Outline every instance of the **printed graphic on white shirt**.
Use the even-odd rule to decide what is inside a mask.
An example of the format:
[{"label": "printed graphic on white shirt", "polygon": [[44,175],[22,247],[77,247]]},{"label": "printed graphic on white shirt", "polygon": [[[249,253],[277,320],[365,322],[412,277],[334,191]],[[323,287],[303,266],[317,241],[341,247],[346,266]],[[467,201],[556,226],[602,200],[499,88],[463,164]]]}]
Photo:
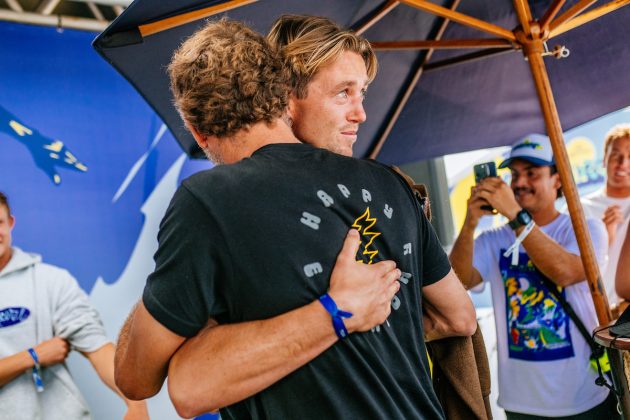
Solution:
[{"label": "printed graphic on white shirt", "polygon": [[[541,279],[526,253],[519,253],[519,265],[511,266],[511,258],[502,256],[506,249],[501,249],[500,266],[506,299],[506,305],[508,352],[509,358],[531,361],[548,361],[568,358],[575,356],[570,333],[570,319],[555,297],[550,292]],[[565,290],[560,292],[565,296]]]}]

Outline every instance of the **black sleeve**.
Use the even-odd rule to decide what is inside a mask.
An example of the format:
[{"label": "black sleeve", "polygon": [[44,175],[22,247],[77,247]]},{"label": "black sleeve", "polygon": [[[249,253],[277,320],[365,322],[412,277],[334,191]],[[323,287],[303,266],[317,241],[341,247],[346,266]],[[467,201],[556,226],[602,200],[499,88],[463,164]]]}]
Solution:
[{"label": "black sleeve", "polygon": [[433,227],[427,218],[417,198],[408,182],[403,177],[400,173],[392,169],[389,165],[385,165],[376,161],[372,161],[387,169],[398,181],[402,185],[415,207],[417,216],[418,224],[419,241],[422,254],[420,256],[421,260],[423,282],[422,287],[430,285],[440,280],[446,276],[451,269],[450,261],[445,253]]},{"label": "black sleeve", "polygon": [[451,266],[447,256],[443,249],[441,244],[434,229],[422,211],[420,209],[419,214],[419,226],[420,240],[422,252],[422,263],[423,287],[434,283],[445,277],[451,269]]},{"label": "black sleeve", "polygon": [[143,302],[149,312],[154,318],[168,329],[181,336],[191,337],[204,327],[210,317],[216,317],[225,312],[225,304],[220,293],[220,281],[228,274],[229,260],[226,254],[222,252],[225,246],[217,224],[208,211],[183,184],[176,192],[160,225],[158,236],[159,247],[154,257],[156,265],[154,272],[148,277],[143,294]]}]

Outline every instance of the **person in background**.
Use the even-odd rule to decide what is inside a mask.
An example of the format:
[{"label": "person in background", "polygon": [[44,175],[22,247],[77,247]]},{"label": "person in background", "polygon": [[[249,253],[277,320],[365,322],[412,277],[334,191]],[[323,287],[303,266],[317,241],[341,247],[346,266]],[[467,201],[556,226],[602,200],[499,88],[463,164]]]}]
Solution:
[{"label": "person in background", "polygon": [[[604,144],[604,154],[603,165],[606,171],[606,182],[605,186],[581,199],[586,217],[600,218],[605,223],[608,234],[608,261],[602,272],[603,281],[610,305],[614,307],[623,299],[630,300],[630,280],[615,283],[615,276],[619,263],[624,260],[620,258],[621,248],[625,238],[630,218],[630,124],[621,124],[614,127],[607,133]],[[625,260],[627,265],[630,260]]]},{"label": "person in background", "polygon": [[[561,182],[556,169],[549,138],[542,135],[530,135],[513,144],[509,157],[500,166],[511,170],[511,185],[506,184],[500,177],[488,177],[472,188],[464,224],[451,252],[450,259],[456,272],[467,289],[481,290],[485,283],[490,283],[492,295],[498,345],[499,405],[505,409],[508,420],[551,418],[580,419],[610,418],[610,408],[616,401],[606,388],[595,385],[596,372],[589,367],[590,347],[543,280],[548,278],[570,304],[589,331],[598,324],[570,217],[555,208],[556,199],[561,195]],[[599,219],[588,219],[587,223],[599,263],[605,260],[607,247],[605,227]],[[481,217],[493,214],[488,205],[510,221],[503,226],[483,231],[475,240],[474,233]]]},{"label": "person in background", "polygon": [[72,378],[64,362],[71,349],[76,349],[88,359],[103,382],[121,397],[127,405],[126,419],[149,419],[145,401],[130,401],[121,395],[114,383],[114,346],[107,338],[98,314],[90,304],[87,295],[81,290],[76,281],[67,271],[42,262],[41,257],[35,254],[26,253],[12,245],[12,232],[15,222],[7,196],[0,191],[0,420],[27,419],[58,420],[91,418],[88,406]]}]

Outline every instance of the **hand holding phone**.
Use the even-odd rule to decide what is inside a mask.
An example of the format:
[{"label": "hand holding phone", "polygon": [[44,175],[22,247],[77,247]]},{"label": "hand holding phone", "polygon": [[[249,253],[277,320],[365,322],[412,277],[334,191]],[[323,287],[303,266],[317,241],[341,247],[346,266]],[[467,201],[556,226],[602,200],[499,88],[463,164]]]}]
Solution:
[{"label": "hand holding phone", "polygon": [[[478,184],[482,180],[488,177],[497,177],[497,170],[495,162],[486,162],[480,164],[474,165],[473,169],[475,178],[475,182]],[[489,205],[481,206],[481,209],[489,211],[494,211],[493,207]]]}]

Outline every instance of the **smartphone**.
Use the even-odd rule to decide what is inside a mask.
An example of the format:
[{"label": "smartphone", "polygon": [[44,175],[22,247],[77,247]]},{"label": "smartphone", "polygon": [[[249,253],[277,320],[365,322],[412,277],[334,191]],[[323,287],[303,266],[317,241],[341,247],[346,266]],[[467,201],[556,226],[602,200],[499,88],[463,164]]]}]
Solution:
[{"label": "smartphone", "polygon": [[497,177],[497,170],[495,162],[486,162],[484,163],[478,164],[473,167],[475,178],[475,182],[478,183],[482,180],[488,177]]},{"label": "smartphone", "polygon": [[[497,177],[497,170],[495,162],[486,162],[484,163],[478,164],[473,167],[474,174],[475,178],[475,182],[478,183],[482,180],[488,177]],[[489,205],[485,205],[480,207],[481,209],[491,211],[495,210]]]}]

